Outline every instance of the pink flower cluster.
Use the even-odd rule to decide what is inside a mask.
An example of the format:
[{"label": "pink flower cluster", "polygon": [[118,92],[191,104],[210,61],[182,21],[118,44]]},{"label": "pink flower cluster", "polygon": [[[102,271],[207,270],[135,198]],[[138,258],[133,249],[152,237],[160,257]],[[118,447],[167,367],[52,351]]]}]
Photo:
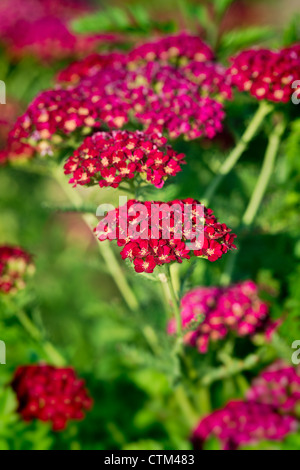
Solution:
[{"label": "pink flower cluster", "polygon": [[27,54],[31,54],[41,59],[46,60],[58,59],[66,57],[73,57],[94,50],[96,45],[103,42],[114,42],[116,38],[115,35],[109,34],[89,36],[83,35],[76,35],[69,29],[68,22],[75,17],[83,13],[91,11],[91,6],[86,2],[75,0],[69,0],[62,2],[55,0],[27,0],[24,2],[21,0],[1,0],[0,11],[0,37],[6,44],[13,55],[19,57]]},{"label": "pink flower cluster", "polygon": [[258,377],[254,379],[251,386],[246,395],[246,401],[231,401],[223,408],[214,412],[202,420],[193,433],[192,440],[196,449],[202,449],[205,442],[209,437],[214,436],[220,440],[224,450],[234,450],[243,445],[254,444],[261,440],[282,440],[288,434],[297,430],[299,426],[300,378],[300,368],[291,366],[282,361],[278,360],[264,370]]},{"label": "pink flower cluster", "polygon": [[282,413],[287,414],[294,415],[299,418],[300,390],[300,368],[291,366],[286,364],[282,361],[277,361],[265,369],[252,383],[251,387],[246,395],[248,400],[270,405],[272,406]]},{"label": "pink flower cluster", "polygon": [[192,60],[200,62],[210,61],[214,59],[214,55],[213,52],[208,45],[203,42],[198,36],[194,36],[183,32],[182,33],[161,38],[148,43],[139,45],[132,50],[129,55],[129,62],[133,63],[133,67],[137,64],[156,61],[165,62],[171,62],[180,65]]},{"label": "pink flower cluster", "polygon": [[[166,203],[155,201],[141,203],[135,200],[130,200],[124,205],[113,211],[108,212],[107,216],[100,222],[95,230],[99,241],[117,239],[118,246],[122,246],[121,257],[132,261],[136,272],[152,273],[155,267],[174,262],[182,263],[183,259],[189,259],[193,256],[206,258],[210,261],[215,261],[220,258],[231,249],[235,249],[234,240],[235,236],[227,226],[218,222],[211,209],[204,208],[204,244],[194,251],[185,245],[187,241],[197,243],[196,236],[197,232],[196,226],[199,222],[197,208],[200,203],[192,198],[183,200],[176,200]],[[192,209],[192,217],[183,228],[183,216],[186,204]]]},{"label": "pink flower cluster", "polygon": [[243,51],[233,58],[229,73],[232,78],[232,84],[236,86],[240,91],[246,91],[259,100],[265,99],[274,102],[288,102],[295,90],[292,86],[293,82],[299,80],[300,58],[300,49],[298,44],[278,51],[274,51],[266,49],[252,49]]},{"label": "pink flower cluster", "polygon": [[[113,53],[110,55],[96,54],[73,64],[59,74],[60,82],[55,89],[43,92],[35,99],[26,112],[17,122],[10,136],[10,142],[17,140],[29,143],[37,152],[50,153],[54,147],[60,145],[62,137],[74,132],[90,132],[103,126],[108,126],[113,129],[120,129],[127,123],[141,124],[147,133],[167,133],[172,139],[183,135],[188,139],[203,137],[213,138],[221,130],[224,117],[223,101],[231,97],[230,83],[223,67],[212,62],[198,62],[194,60],[182,67],[166,63],[149,62],[133,67],[133,62],[129,61],[130,54]],[[200,40],[199,51],[203,51],[203,44]]]},{"label": "pink flower cluster", "polygon": [[220,72],[220,67],[213,64],[206,65],[202,64],[202,75],[191,79],[192,67],[175,68],[170,65],[161,65],[156,62],[150,62],[128,74],[129,84],[134,87],[130,92],[134,106],[136,119],[142,123],[147,132],[167,132],[170,138],[174,139],[182,135],[187,139],[195,139],[201,137],[214,138],[222,129],[222,122],[225,116],[222,102],[225,98],[229,98],[231,90],[225,79],[220,80],[220,75],[225,76],[225,71]]},{"label": "pink flower cluster", "polygon": [[69,420],[82,420],[84,417],[84,412],[91,409],[93,403],[86,390],[84,380],[78,379],[73,368],[59,368],[48,365],[32,365],[30,366],[22,366],[17,369],[14,375],[12,387],[16,394],[19,406],[18,411],[25,421],[31,421],[35,419],[52,423],[52,427],[54,431],[64,430]]},{"label": "pink flower cluster", "polygon": [[94,50],[101,43],[107,43],[114,42],[116,38],[111,34],[102,34],[90,36],[88,35],[76,35],[68,29],[68,27],[61,19],[54,17],[45,17],[35,20],[34,25],[30,25],[25,21],[21,21],[14,33],[12,38],[13,46],[9,49],[14,56],[18,57],[30,54],[46,61],[58,60],[70,57],[78,57]]},{"label": "pink flower cluster", "polygon": [[0,247],[0,293],[14,293],[25,287],[26,277],[34,272],[34,268],[31,256],[19,247],[5,245]]},{"label": "pink flower cluster", "polygon": [[262,440],[267,440],[282,441],[288,434],[297,430],[298,424],[296,419],[290,416],[283,416],[279,414],[270,406],[266,404],[251,402],[238,401],[231,401],[223,408],[212,413],[203,419],[194,431],[191,439],[196,450],[201,450],[206,440],[212,436],[216,437],[220,440],[223,450],[236,450],[242,446],[255,444]]},{"label": "pink flower cluster", "polygon": [[166,145],[167,139],[157,135],[148,135],[141,132],[113,131],[111,132],[99,132],[87,137],[83,143],[67,161],[64,167],[66,174],[73,174],[69,183],[89,186],[99,184],[100,187],[112,187],[117,188],[121,182],[134,178],[136,174],[156,187],[161,188],[164,184],[168,177],[176,175],[181,169],[181,165],[184,161],[184,155],[176,153],[171,147]]},{"label": "pink flower cluster", "polygon": [[[192,290],[185,295],[181,302],[181,312],[183,328],[188,328],[192,323],[201,322],[194,331],[189,331],[185,333],[184,339],[186,343],[193,347],[197,347],[200,353],[206,353],[208,349],[210,341],[215,341],[223,339],[232,331],[239,336],[252,335],[259,332],[264,332],[268,337],[276,327],[276,323],[271,321],[269,314],[269,310],[268,305],[259,298],[257,285],[250,280],[227,287],[199,287]],[[171,320],[168,327],[168,333],[173,334],[176,330],[175,320]]]}]

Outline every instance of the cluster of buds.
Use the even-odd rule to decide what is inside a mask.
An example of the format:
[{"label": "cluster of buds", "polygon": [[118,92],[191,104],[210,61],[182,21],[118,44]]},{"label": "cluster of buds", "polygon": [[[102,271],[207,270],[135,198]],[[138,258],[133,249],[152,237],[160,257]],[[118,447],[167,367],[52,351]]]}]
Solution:
[{"label": "cluster of buds", "polygon": [[296,431],[298,426],[297,420],[290,416],[283,416],[279,414],[270,406],[265,404],[238,400],[229,402],[225,407],[212,413],[203,419],[194,431],[191,439],[196,450],[201,450],[208,439],[213,436],[217,438],[220,442],[223,450],[237,450],[240,446],[253,445],[263,440],[268,440],[281,441],[289,434]]},{"label": "cluster of buds", "polygon": [[129,55],[129,62],[132,63],[132,67],[142,63],[157,61],[167,63],[172,63],[176,65],[184,65],[189,61],[194,60],[200,62],[210,61],[213,60],[214,56],[213,52],[208,45],[203,42],[199,37],[184,32],[177,35],[173,35],[161,38],[148,43],[139,45],[132,50]]},{"label": "cluster of buds", "polygon": [[300,389],[300,368],[291,366],[281,361],[277,361],[265,369],[252,383],[251,387],[246,395],[248,400],[273,406],[274,408],[284,414],[296,415],[299,419]]},{"label": "cluster of buds", "polygon": [[15,293],[25,287],[26,278],[34,272],[34,267],[31,256],[19,247],[8,246],[0,246],[0,293],[11,294]]},{"label": "cluster of buds", "polygon": [[[187,330],[195,323],[196,329],[185,333],[184,339],[187,344],[198,349],[200,353],[206,353],[208,349],[210,341],[215,341],[223,339],[231,332],[241,337],[263,332],[268,339],[278,324],[270,320],[268,305],[259,298],[257,285],[250,280],[227,287],[199,287],[192,290],[183,297],[181,304],[181,315],[183,328]],[[174,320],[170,321],[168,328],[169,333],[172,334],[176,331],[176,325]]]},{"label": "cluster of buds", "polygon": [[18,402],[18,412],[25,421],[31,421],[35,419],[52,423],[52,427],[54,431],[64,430],[69,420],[82,420],[84,417],[84,412],[90,410],[93,403],[85,387],[85,382],[77,377],[75,371],[71,368],[59,368],[48,365],[33,365],[29,366],[21,366],[16,371],[12,383],[12,387],[16,395]]},{"label": "cluster of buds", "polygon": [[266,49],[252,49],[243,51],[233,58],[229,73],[232,78],[232,84],[236,86],[240,91],[246,91],[259,100],[265,99],[274,102],[288,102],[295,90],[292,86],[295,81],[299,79],[300,57],[300,52],[299,45],[295,45],[278,51],[274,51]]},{"label": "cluster of buds", "polygon": [[184,163],[184,155],[176,153],[171,147],[166,145],[167,139],[161,136],[155,135],[150,136],[141,132],[114,131],[110,132],[99,132],[87,137],[83,143],[67,161],[64,167],[66,174],[73,174],[69,182],[75,185],[98,185],[102,187],[110,187],[117,188],[121,182],[128,181],[137,175],[160,189],[164,184],[168,177],[176,175],[181,169],[180,164]]},{"label": "cluster of buds", "polygon": [[77,84],[81,79],[91,77],[97,74],[102,70],[110,67],[119,69],[123,67],[127,60],[126,55],[118,52],[113,52],[109,53],[94,53],[89,55],[83,59],[74,62],[58,73],[57,80],[59,83],[72,84]]},{"label": "cluster of buds", "polygon": [[193,256],[205,258],[214,262],[230,250],[235,248],[234,241],[235,236],[227,226],[218,222],[211,209],[207,209],[194,199],[186,199],[184,200],[176,200],[166,203],[155,201],[141,203],[135,200],[130,200],[123,206],[108,212],[107,216],[100,222],[95,230],[97,236],[100,241],[117,239],[118,246],[123,246],[121,253],[122,259],[128,259],[133,262],[136,272],[152,273],[156,266],[160,266],[174,262],[182,263],[183,259],[189,259]]}]

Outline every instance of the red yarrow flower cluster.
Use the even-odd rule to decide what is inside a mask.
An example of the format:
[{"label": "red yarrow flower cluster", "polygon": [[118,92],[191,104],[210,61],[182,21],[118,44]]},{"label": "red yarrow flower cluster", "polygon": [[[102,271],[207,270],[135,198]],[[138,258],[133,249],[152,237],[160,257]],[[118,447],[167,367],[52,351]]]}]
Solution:
[{"label": "red yarrow flower cluster", "polygon": [[[122,246],[121,255],[123,259],[128,259],[133,262],[135,271],[139,273],[152,273],[156,266],[160,266],[174,262],[182,263],[184,259],[189,259],[193,256],[206,258],[210,261],[215,261],[220,258],[231,249],[235,249],[234,240],[235,236],[227,226],[218,222],[211,209],[204,208],[202,224],[199,228],[198,208],[200,204],[198,200],[191,199],[177,200],[166,203],[155,201],[141,203],[135,200],[130,200],[123,206],[109,212],[105,218],[100,222],[95,230],[97,236],[100,241],[117,239],[118,246]],[[191,217],[183,223],[183,215],[188,206],[191,211]],[[198,244],[201,227],[203,231],[203,243]],[[195,243],[195,250],[191,249],[187,242]]]},{"label": "red yarrow flower cluster", "polygon": [[231,59],[232,64],[229,70],[232,82],[239,90],[248,92],[258,100],[265,99],[274,102],[288,102],[295,90],[292,86],[295,81],[299,80],[300,60],[300,49],[298,44],[278,51],[274,51],[266,49],[252,49],[240,52],[236,57]]},{"label": "red yarrow flower cluster", "polygon": [[0,293],[8,294],[12,294],[24,288],[26,284],[26,280],[29,275],[33,274],[34,270],[34,267],[31,255],[30,255],[19,247],[5,245],[0,247]]},{"label": "red yarrow flower cluster", "polygon": [[181,169],[180,165],[184,163],[184,154],[179,154],[166,144],[168,139],[158,135],[148,135],[142,132],[114,131],[111,132],[99,132],[87,137],[83,143],[67,161],[64,167],[65,173],[73,175],[69,182],[74,185],[98,185],[102,187],[111,187],[116,188],[123,182],[131,179],[138,175],[143,179],[160,189],[170,176],[175,176]]},{"label": "red yarrow flower cluster", "polygon": [[[278,323],[273,322],[270,318],[268,305],[259,298],[258,287],[253,281],[246,281],[226,287],[197,287],[186,294],[181,301],[181,315],[183,328],[188,330],[194,323],[197,327],[192,331],[187,331],[184,336],[186,344],[197,348],[200,353],[206,353],[208,349],[210,342],[224,339],[230,332],[234,332],[238,336],[248,336],[263,332],[268,340]],[[171,320],[168,327],[168,331],[171,335],[176,332],[176,325],[175,320]]]},{"label": "red yarrow flower cluster", "polygon": [[91,409],[93,403],[85,386],[85,382],[77,377],[75,371],[71,368],[59,368],[48,365],[31,365],[29,366],[21,366],[16,371],[12,383],[12,387],[16,394],[18,402],[18,411],[24,421],[31,421],[35,419],[52,423],[52,427],[54,431],[64,430],[69,420],[81,420],[85,417],[85,412]]},{"label": "red yarrow flower cluster", "polygon": [[283,416],[278,413],[271,406],[261,403],[238,401],[231,401],[223,408],[212,413],[208,416],[202,419],[198,426],[194,431],[191,439],[196,450],[201,450],[207,440],[211,437],[215,437],[220,441],[223,450],[237,450],[240,446],[253,445],[265,440],[281,441],[289,434],[296,431],[298,426],[297,420],[290,416]]},{"label": "red yarrow flower cluster", "polygon": [[256,378],[254,380],[246,396],[249,401],[254,401],[260,403],[271,405],[277,410],[284,414],[294,415],[299,418],[300,392],[300,368],[291,366],[281,361],[277,361],[268,367]]},{"label": "red yarrow flower cluster", "polygon": [[29,143],[37,152],[50,155],[54,148],[60,146],[62,139],[74,132],[86,134],[102,127],[114,129],[119,129],[130,122],[142,125],[145,133],[166,133],[171,139],[183,135],[187,140],[202,137],[212,138],[222,130],[222,122],[225,115],[223,101],[231,98],[231,88],[225,68],[212,62],[198,62],[194,59],[183,66],[158,62],[147,62],[133,67],[134,63],[129,61],[130,54],[113,53],[109,55],[93,55],[68,67],[59,76],[59,82],[56,88],[42,93],[35,99],[26,112],[17,122],[10,135],[10,142],[17,141]]}]

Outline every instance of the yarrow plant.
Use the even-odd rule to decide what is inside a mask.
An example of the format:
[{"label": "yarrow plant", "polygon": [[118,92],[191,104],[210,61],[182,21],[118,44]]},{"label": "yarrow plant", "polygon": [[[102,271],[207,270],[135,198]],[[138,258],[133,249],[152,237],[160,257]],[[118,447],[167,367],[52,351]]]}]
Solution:
[{"label": "yarrow plant", "polygon": [[[140,203],[136,200],[130,200],[123,206],[108,212],[107,216],[100,222],[95,230],[97,238],[101,241],[117,239],[118,245],[123,247],[121,253],[122,259],[128,259],[133,262],[136,272],[152,273],[156,266],[160,266],[174,262],[182,263],[183,259],[190,259],[192,256],[206,258],[210,261],[215,261],[220,258],[230,250],[235,249],[234,241],[235,235],[224,223],[219,223],[211,209],[203,207],[203,214],[197,212],[200,202],[191,198],[183,200],[176,200],[165,203],[156,201]],[[195,243],[195,249],[191,250],[186,242]],[[183,216],[185,209],[189,209],[186,221]],[[200,244],[201,232],[204,237]]]},{"label": "yarrow plant", "polygon": [[281,441],[289,434],[296,431],[298,426],[296,419],[290,416],[283,416],[279,414],[269,405],[258,403],[238,400],[229,402],[223,409],[218,410],[201,420],[194,432],[191,439],[196,450],[201,450],[208,439],[213,436],[217,438],[220,442],[223,450],[237,450],[240,446],[251,445],[258,443],[263,440],[268,440]]},{"label": "yarrow plant", "polygon": [[17,292],[25,287],[27,277],[33,274],[34,270],[34,266],[32,256],[19,247],[5,245],[0,247],[0,293],[8,294],[12,294]]},{"label": "yarrow plant", "polygon": [[[14,26],[7,29],[0,17],[0,33],[6,42],[10,36],[10,50],[16,56],[31,53],[48,61],[73,56],[76,60],[57,73],[53,87],[39,93],[17,120],[8,137],[7,148],[0,151],[0,164],[15,161],[23,169],[52,177],[68,199],[68,204],[58,208],[61,213],[69,212],[80,213],[82,220],[95,235],[99,251],[107,267],[101,274],[110,273],[123,298],[122,315],[126,308],[144,323],[138,326],[139,345],[128,349],[128,356],[154,366],[156,374],[162,371],[172,385],[172,404],[183,412],[187,428],[181,432],[188,436],[197,421],[200,409],[202,418],[191,438],[196,450],[202,449],[211,437],[218,438],[223,449],[233,450],[265,440],[280,441],[298,428],[299,370],[276,362],[256,377],[245,395],[247,377],[262,357],[272,362],[282,351],[277,325],[281,322],[272,320],[270,305],[260,297],[259,285],[249,280],[231,284],[235,262],[235,232],[214,215],[210,202],[223,178],[231,171],[260,131],[261,143],[268,141],[262,168],[244,215],[239,219],[238,208],[244,205],[242,198],[222,200],[234,213],[231,219],[243,238],[254,223],[273,171],[283,135],[289,130],[286,121],[290,107],[281,105],[290,101],[299,68],[299,44],[278,51],[251,48],[229,57],[236,49],[220,34],[215,35],[221,57],[231,62],[230,68],[221,64],[210,46],[197,35],[183,32],[141,41],[133,45],[135,34],[129,34],[119,50],[102,52],[94,47],[102,42],[113,42],[118,36],[95,34],[80,37],[70,30],[69,20],[86,11],[84,4],[71,0],[66,9],[56,0],[43,0],[32,13],[32,18],[24,18],[26,7],[11,19]],[[64,430],[70,420],[81,420],[93,405],[88,390],[73,368],[65,367],[66,361],[40,328],[44,316],[30,310],[31,305],[18,309],[20,296],[0,298],[40,347],[39,352],[50,363],[17,368],[11,385],[18,399],[18,412],[24,421],[40,420],[51,423],[53,431]],[[32,258],[19,248],[1,247],[0,252],[0,293],[13,293],[24,287],[32,266]],[[154,294],[160,287],[165,314],[163,330],[169,334],[165,342],[156,334],[154,312],[146,307],[152,291],[139,298],[143,283],[151,282]],[[257,109],[242,132],[243,122],[232,129],[232,122],[241,118],[233,112],[224,126],[225,116],[235,107],[226,103],[236,98],[235,90],[248,92],[245,116],[255,103]],[[214,140],[224,129],[229,141],[238,140],[223,163],[216,143],[208,143],[212,152],[202,159],[207,139]],[[196,287],[184,294],[191,280],[212,282],[212,275],[222,269],[221,259],[228,253],[228,262],[218,283],[210,287]],[[168,185],[190,162],[195,174],[180,187]],[[224,379],[225,407],[213,411],[222,401],[222,395],[210,389]],[[124,441],[113,421],[107,427],[115,440]],[[228,402],[228,383],[243,399]],[[110,242],[115,240],[121,251],[119,264]],[[83,27],[93,28],[96,16],[83,19]],[[99,197],[101,202],[95,214],[89,203]],[[254,179],[254,173],[245,186],[245,199]],[[134,270],[139,274],[128,281],[126,275]],[[119,196],[118,208],[108,203]],[[241,279],[253,272],[242,268]],[[207,188],[203,188],[211,173],[215,173]],[[213,266],[197,259],[202,258],[217,264]],[[264,231],[272,226],[268,218]],[[210,30],[206,37],[214,37],[214,31]],[[141,285],[136,288],[133,281],[138,279]],[[123,196],[124,192],[130,193],[130,200]],[[145,318],[139,315],[145,306]],[[210,15],[218,8],[213,4]],[[164,188],[156,197],[154,191]],[[37,0],[30,0],[31,9]],[[122,23],[121,32],[128,28]]]},{"label": "yarrow plant", "polygon": [[35,419],[51,423],[53,431],[59,431],[64,430],[70,420],[83,420],[86,411],[92,408],[93,402],[86,389],[84,380],[77,378],[75,371],[71,368],[58,368],[51,365],[40,365],[20,366],[15,372],[12,383],[12,387],[16,394],[18,402],[18,412],[25,421],[31,421]]},{"label": "yarrow plant", "polygon": [[[234,332],[238,336],[251,336],[262,331],[268,339],[278,324],[272,321],[269,314],[269,306],[259,298],[258,287],[253,281],[244,281],[244,282],[232,285],[228,287],[201,287],[195,288],[189,292],[182,298],[181,305],[181,314],[183,330],[188,330],[191,325],[199,323],[197,327],[192,331],[186,331],[184,338],[185,343],[189,345],[197,348],[200,353],[206,353],[208,349],[210,342],[224,339],[230,332]],[[175,320],[171,320],[168,327],[168,333],[173,334],[176,330]]]},{"label": "yarrow plant", "polygon": [[291,98],[292,93],[295,91],[292,87],[292,83],[299,79],[300,57],[300,52],[299,45],[296,45],[277,51],[266,49],[252,49],[243,51],[233,58],[229,72],[232,78],[232,84],[236,86],[239,90],[248,92],[258,100],[265,99],[274,102],[278,102],[287,103]]},{"label": "yarrow plant", "polygon": [[184,155],[176,152],[167,144],[167,139],[158,135],[148,135],[142,132],[113,131],[111,132],[99,132],[87,137],[83,143],[67,161],[64,167],[65,173],[73,175],[69,182],[75,186],[78,184],[90,186],[97,184],[101,187],[110,187],[117,188],[121,183],[132,179],[137,175],[160,189],[170,176],[174,176],[179,172],[184,161]]}]

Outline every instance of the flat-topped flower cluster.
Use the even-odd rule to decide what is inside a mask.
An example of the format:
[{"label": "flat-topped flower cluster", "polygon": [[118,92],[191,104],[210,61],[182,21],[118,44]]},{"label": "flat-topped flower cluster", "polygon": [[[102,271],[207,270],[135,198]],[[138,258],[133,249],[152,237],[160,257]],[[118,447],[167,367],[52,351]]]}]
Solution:
[{"label": "flat-topped flower cluster", "polygon": [[184,154],[176,153],[167,143],[167,139],[156,134],[149,135],[139,131],[134,132],[122,131],[114,131],[110,132],[98,132],[86,138],[82,144],[67,161],[64,167],[66,174],[73,174],[69,182],[74,185],[98,185],[102,187],[110,187],[117,188],[122,182],[130,180],[137,176],[159,188],[161,188],[170,176],[174,176],[179,172],[184,161]]},{"label": "flat-topped flower cluster", "polygon": [[15,372],[12,383],[12,387],[16,394],[18,402],[18,411],[25,421],[30,421],[37,419],[46,422],[51,422],[53,431],[59,431],[64,429],[70,420],[81,420],[85,417],[85,412],[91,409],[93,402],[86,389],[84,380],[78,378],[74,370],[70,367],[62,368],[42,364],[38,365],[20,366]]},{"label": "flat-topped flower cluster", "polygon": [[287,103],[291,98],[291,94],[296,90],[292,86],[295,81],[299,80],[300,60],[300,45],[296,44],[284,49],[276,51],[265,49],[252,49],[243,51],[230,60],[233,62],[229,71],[232,77],[232,84],[242,91],[248,92],[258,100],[266,99],[272,102],[278,102]]},{"label": "flat-topped flower cluster", "polygon": [[[189,259],[193,256],[206,258],[210,261],[215,261],[220,258],[231,249],[235,249],[234,241],[235,235],[224,223],[219,223],[212,210],[201,205],[199,201],[190,198],[182,200],[175,200],[165,203],[157,201],[147,201],[142,203],[136,200],[130,200],[123,206],[108,212],[107,216],[100,222],[95,230],[96,236],[100,241],[116,239],[119,246],[123,247],[121,253],[122,259],[128,259],[133,262],[136,272],[152,273],[156,266],[160,266],[174,262],[182,263],[183,259]],[[183,216],[188,206],[190,210],[190,216],[184,220]],[[198,207],[203,207],[203,214],[198,212]],[[195,244],[192,250],[186,242]]]}]

